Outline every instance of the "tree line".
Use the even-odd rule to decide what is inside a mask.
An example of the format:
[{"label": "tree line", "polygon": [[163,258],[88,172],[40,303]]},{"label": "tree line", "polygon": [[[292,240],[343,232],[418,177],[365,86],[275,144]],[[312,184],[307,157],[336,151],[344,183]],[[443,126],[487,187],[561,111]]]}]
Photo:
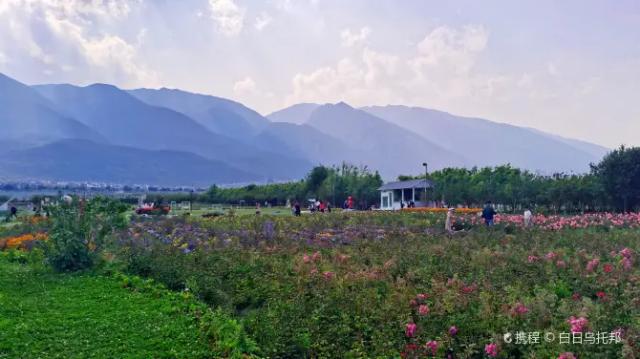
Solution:
[{"label": "tree line", "polygon": [[[467,169],[461,168],[448,168],[431,173],[428,178],[435,183],[431,194],[435,200],[443,200],[448,204],[460,204],[468,206],[481,206],[486,200],[500,204],[507,210],[517,211],[526,208],[534,208],[554,212],[626,211],[640,209],[640,147],[629,148],[622,146],[608,154],[597,164],[591,164],[590,173],[580,174],[570,174],[558,173],[550,175],[543,175],[505,165],[503,166]],[[425,177],[421,176],[399,176],[400,180]]]},{"label": "tree line", "polygon": [[[640,206],[640,147],[630,148],[622,146],[604,157],[600,163],[591,165],[591,172],[583,174],[562,174],[543,175],[505,165],[494,167],[472,168],[447,168],[430,173],[428,177],[435,185],[428,195],[433,200],[443,201],[448,205],[480,206],[488,200],[501,205],[506,211],[517,211],[528,208],[551,212],[583,212],[613,210],[619,211],[638,210]],[[300,201],[304,207],[306,199],[320,199],[340,207],[348,196],[353,196],[359,208],[368,208],[372,205],[379,205],[380,197],[378,189],[383,183],[380,174],[367,168],[344,164],[335,167],[317,166],[302,180],[296,182],[255,185],[233,188],[223,188],[213,185],[206,193],[171,199],[176,200],[194,200],[209,203],[252,205],[267,202],[272,205],[283,205],[287,202]],[[420,176],[400,175],[397,180],[425,178],[424,174]]]}]

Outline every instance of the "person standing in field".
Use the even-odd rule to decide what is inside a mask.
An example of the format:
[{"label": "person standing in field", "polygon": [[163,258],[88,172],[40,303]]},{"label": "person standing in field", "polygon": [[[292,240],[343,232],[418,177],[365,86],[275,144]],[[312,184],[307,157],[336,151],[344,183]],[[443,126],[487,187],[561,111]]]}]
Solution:
[{"label": "person standing in field", "polygon": [[260,215],[261,212],[260,207],[260,203],[258,202],[256,202],[256,215]]},{"label": "person standing in field", "polygon": [[449,233],[453,232],[453,220],[454,208],[449,208],[446,215],[445,226],[445,231],[449,232]]},{"label": "person standing in field", "polygon": [[301,208],[300,204],[296,199],[294,206],[294,215],[297,216],[301,216]]},{"label": "person standing in field", "polygon": [[484,219],[486,226],[492,226],[494,223],[494,217],[496,213],[496,212],[492,205],[491,201],[487,201],[484,208],[482,212],[482,218]]},{"label": "person standing in field", "polygon": [[532,225],[532,212],[528,209],[527,208],[524,212],[524,224],[525,228],[531,227]]},{"label": "person standing in field", "polygon": [[353,196],[348,196],[347,201],[347,209],[351,210],[351,208],[352,210],[354,205],[354,201],[352,197]]}]

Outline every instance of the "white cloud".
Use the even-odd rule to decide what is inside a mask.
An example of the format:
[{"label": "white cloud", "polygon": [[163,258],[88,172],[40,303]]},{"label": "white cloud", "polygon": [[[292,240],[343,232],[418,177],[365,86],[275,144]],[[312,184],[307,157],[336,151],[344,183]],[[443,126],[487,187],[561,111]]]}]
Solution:
[{"label": "white cloud", "polygon": [[[297,73],[292,80],[292,91],[286,100],[286,104],[305,101],[326,102],[346,101],[358,106],[379,103],[423,103],[427,99],[435,105],[444,106],[452,101],[472,96],[499,97],[503,100],[508,93],[504,88],[513,81],[508,77],[499,75],[483,75],[472,71],[478,58],[485,48],[488,40],[488,32],[481,26],[468,25],[461,28],[439,27],[430,32],[415,46],[413,54],[403,56],[377,51],[365,46],[356,55],[341,59],[335,66],[322,67],[308,73]],[[366,39],[369,33],[368,28],[363,28],[356,34],[346,30],[341,33],[344,46],[351,46]]]},{"label": "white cloud", "polygon": [[370,28],[365,26],[361,28],[358,32],[353,32],[348,28],[343,30],[340,34],[343,46],[350,47],[357,45],[366,41],[371,32]]},{"label": "white cloud", "polygon": [[233,90],[236,95],[240,95],[255,94],[257,91],[257,87],[255,81],[250,77],[245,77],[245,78],[234,83]]},{"label": "white cloud", "polygon": [[255,29],[259,31],[261,31],[272,22],[273,18],[267,13],[263,12],[256,18],[254,25]]},{"label": "white cloud", "polygon": [[[123,38],[115,34],[94,31],[101,24],[124,20],[132,10],[131,6],[139,4],[139,1],[117,0],[7,0],[0,9],[0,34],[4,32],[6,41],[0,41],[0,50],[20,55],[40,62],[44,69],[42,73],[48,76],[52,76],[62,72],[70,73],[72,68],[74,76],[85,78],[83,82],[88,80],[109,81],[123,85],[154,85],[157,76],[139,61],[136,46],[129,43]],[[100,74],[97,79],[94,74]]]},{"label": "white cloud", "polygon": [[552,76],[558,76],[559,74],[559,72],[556,65],[552,62],[548,62],[547,65],[547,72]]},{"label": "white cloud", "polygon": [[211,13],[211,17],[217,25],[217,29],[223,34],[227,36],[234,36],[238,34],[242,31],[244,24],[245,9],[240,7],[232,0],[209,0],[209,8]]},{"label": "white cloud", "polygon": [[9,61],[7,57],[4,53],[0,52],[0,66],[1,66],[8,63],[8,61]]},{"label": "white cloud", "polygon": [[437,67],[440,70],[445,67],[459,75],[468,73],[474,65],[477,54],[481,52],[485,49],[488,39],[488,32],[481,26],[468,25],[459,30],[444,26],[438,27],[429,33],[417,46],[418,55],[409,62],[419,76],[423,76],[428,75],[429,69]]}]

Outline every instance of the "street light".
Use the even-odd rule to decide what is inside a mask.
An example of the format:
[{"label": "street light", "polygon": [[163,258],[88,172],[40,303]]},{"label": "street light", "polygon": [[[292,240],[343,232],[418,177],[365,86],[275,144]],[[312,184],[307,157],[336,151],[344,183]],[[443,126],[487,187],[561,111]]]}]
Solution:
[{"label": "street light", "polygon": [[425,167],[425,191],[424,195],[425,203],[425,208],[427,205],[427,194],[428,176],[428,165],[425,161],[422,165]]}]

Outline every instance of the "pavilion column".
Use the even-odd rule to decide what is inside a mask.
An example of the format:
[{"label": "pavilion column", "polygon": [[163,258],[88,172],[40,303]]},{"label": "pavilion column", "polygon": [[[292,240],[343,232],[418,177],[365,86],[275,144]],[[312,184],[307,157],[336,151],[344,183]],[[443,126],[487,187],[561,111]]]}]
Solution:
[{"label": "pavilion column", "polygon": [[415,188],[412,188],[412,202],[416,203],[414,202],[416,202],[415,199]]}]

